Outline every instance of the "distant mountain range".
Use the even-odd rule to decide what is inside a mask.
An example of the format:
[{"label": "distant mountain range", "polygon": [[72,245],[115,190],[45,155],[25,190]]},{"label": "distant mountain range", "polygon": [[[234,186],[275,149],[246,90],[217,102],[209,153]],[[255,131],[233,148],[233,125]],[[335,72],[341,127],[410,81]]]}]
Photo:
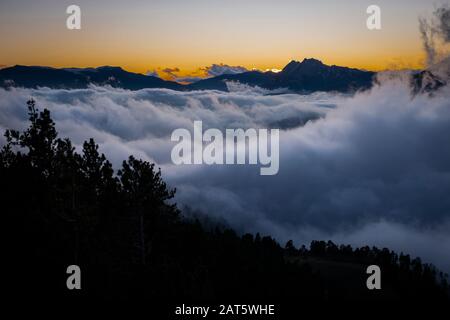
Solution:
[{"label": "distant mountain range", "polygon": [[199,81],[186,87],[193,89],[208,89],[227,90],[225,81],[238,81],[238,82],[267,89],[272,89],[285,88],[291,91],[305,93],[317,91],[327,91],[350,92],[371,87],[375,73],[373,72],[337,66],[329,66],[316,59],[304,59],[302,62],[292,61],[288,64],[279,73],[253,71],[231,75],[224,75]]},{"label": "distant mountain range", "polygon": [[301,62],[292,61],[284,67],[282,71],[277,73],[271,72],[250,71],[238,74],[227,74],[205,79],[194,83],[185,85],[170,81],[166,81],[156,77],[126,71],[119,67],[106,66],[95,68],[64,68],[60,69],[48,67],[30,66],[22,66],[18,65],[0,70],[0,86],[5,87],[11,86],[32,88],[39,87],[62,88],[70,89],[77,88],[87,88],[90,84],[101,85],[109,85],[126,89],[135,90],[146,88],[164,88],[183,91],[192,90],[204,90],[211,89],[215,90],[228,91],[226,81],[233,81],[266,89],[273,89],[284,88],[293,92],[306,93],[317,91],[327,91],[350,92],[371,87],[375,73],[351,68],[336,66],[329,66],[316,59],[305,59]]}]

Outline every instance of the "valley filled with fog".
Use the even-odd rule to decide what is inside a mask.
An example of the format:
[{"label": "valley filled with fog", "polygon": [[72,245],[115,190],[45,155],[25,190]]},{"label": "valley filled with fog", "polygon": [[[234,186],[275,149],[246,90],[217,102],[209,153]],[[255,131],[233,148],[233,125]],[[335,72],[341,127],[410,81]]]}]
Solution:
[{"label": "valley filled with fog", "polygon": [[[230,226],[241,232],[258,232],[272,235],[281,242],[293,239],[296,245],[307,244],[314,239],[330,239],[340,244],[387,246],[391,249],[421,257],[446,271],[450,270],[450,159],[450,89],[448,85],[432,93],[413,94],[409,82],[402,77],[387,77],[367,91],[354,94],[317,93],[306,95],[273,92],[234,83],[229,86],[230,92],[208,90],[184,92],[165,89],[146,89],[131,91],[117,88],[92,86],[86,89],[30,89],[18,88],[0,89],[0,129],[24,129],[27,125],[26,100],[34,98],[39,109],[49,108],[61,137],[69,137],[79,149],[84,141],[92,137],[117,168],[130,155],[156,163],[162,170],[163,178],[177,190],[175,200],[186,216],[195,214]],[[202,120],[204,129],[251,128],[280,128],[280,161],[278,175],[261,177],[258,165],[173,165],[170,156],[174,144],[169,137],[177,127],[191,130],[196,120]]]}]

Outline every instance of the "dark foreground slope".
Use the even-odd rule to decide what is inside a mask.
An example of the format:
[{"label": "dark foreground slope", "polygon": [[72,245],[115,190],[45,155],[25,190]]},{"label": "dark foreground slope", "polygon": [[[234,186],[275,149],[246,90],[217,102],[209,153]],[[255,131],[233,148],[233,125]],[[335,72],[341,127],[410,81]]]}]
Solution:
[{"label": "dark foreground slope", "polygon": [[[398,255],[388,249],[339,247],[331,242],[315,241],[310,246],[297,249],[289,241],[283,248],[272,237],[248,234],[240,236],[230,229],[213,228],[206,230],[198,222],[183,219],[177,207],[168,203],[176,192],[167,187],[154,165],[131,157],[123,163],[122,167],[116,174],[105,156],[98,153],[97,146],[92,139],[84,144],[82,153],[76,153],[69,139],[59,139],[49,111],[37,112],[33,101],[28,101],[30,126],[25,132],[6,131],[7,143],[0,153],[0,175],[2,224],[7,241],[2,260],[6,270],[3,274],[2,288],[9,301],[36,302],[117,300],[130,301],[145,301],[147,305],[157,302],[160,309],[168,310],[176,303],[265,303],[296,306],[299,301],[374,300],[426,300],[441,303],[448,303],[448,287],[443,277],[434,267],[402,254]],[[380,265],[382,272],[382,291],[370,291],[366,289],[366,267],[372,264]],[[82,290],[68,290],[66,286],[66,268],[70,265],[79,265],[82,271]]]}]

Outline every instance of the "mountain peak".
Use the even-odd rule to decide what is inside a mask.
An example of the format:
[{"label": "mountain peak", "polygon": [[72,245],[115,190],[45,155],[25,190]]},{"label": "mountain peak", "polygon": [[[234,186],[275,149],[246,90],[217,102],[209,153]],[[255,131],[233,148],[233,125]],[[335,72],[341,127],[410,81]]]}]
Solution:
[{"label": "mountain peak", "polygon": [[101,66],[96,68],[97,70],[110,71],[124,71],[121,67],[117,66]]},{"label": "mountain peak", "polygon": [[321,61],[313,58],[305,58],[301,63],[301,64],[306,65],[315,65],[319,66],[324,65]]},{"label": "mountain peak", "polygon": [[299,61],[295,60],[291,60],[282,70],[282,72],[289,72],[297,68],[297,67],[300,63]]},{"label": "mountain peak", "polygon": [[306,58],[301,62],[300,62],[296,60],[292,60],[284,67],[282,71],[285,73],[290,73],[295,71],[299,68],[306,68],[304,67],[311,68],[325,66],[321,61],[313,58]]}]

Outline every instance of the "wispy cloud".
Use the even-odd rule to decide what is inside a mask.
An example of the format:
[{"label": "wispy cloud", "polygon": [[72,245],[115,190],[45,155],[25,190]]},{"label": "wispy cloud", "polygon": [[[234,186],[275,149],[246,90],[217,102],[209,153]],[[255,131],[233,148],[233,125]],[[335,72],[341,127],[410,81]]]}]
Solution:
[{"label": "wispy cloud", "polygon": [[249,71],[247,68],[240,66],[232,66],[225,64],[220,63],[222,64],[214,64],[210,66],[203,68],[200,70],[204,70],[207,75],[211,77],[217,76],[225,74],[237,74]]},{"label": "wispy cloud", "polygon": [[450,37],[450,5],[445,5],[437,8],[434,12],[433,16],[429,19],[423,17],[419,19],[419,29],[422,39],[423,45],[427,58],[428,67],[448,57],[450,50],[449,51]]},{"label": "wispy cloud", "polygon": [[250,70],[246,68],[241,66],[232,66],[225,64],[219,63],[221,64],[212,64],[211,66],[201,67],[197,69],[192,72],[185,72],[178,67],[168,68],[159,68],[147,71],[146,75],[159,77],[168,80],[175,81],[181,83],[193,83],[203,79],[217,76],[227,74],[236,74],[245,72]]}]

